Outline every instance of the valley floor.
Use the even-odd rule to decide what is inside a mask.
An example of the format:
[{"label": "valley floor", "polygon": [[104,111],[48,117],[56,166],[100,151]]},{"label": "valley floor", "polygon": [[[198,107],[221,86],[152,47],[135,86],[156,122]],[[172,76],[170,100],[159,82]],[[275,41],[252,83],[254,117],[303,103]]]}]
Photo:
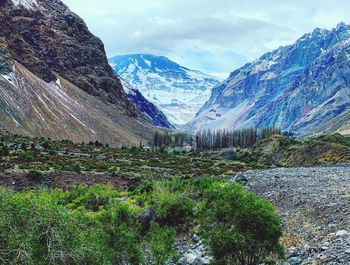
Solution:
[{"label": "valley floor", "polygon": [[277,209],[282,220],[285,233],[283,240],[288,250],[289,257],[295,257],[295,261],[300,260],[304,264],[350,264],[350,165],[344,164],[345,165],[321,167],[280,168],[265,170],[250,171],[246,172],[246,176],[249,181],[248,188],[259,196],[270,201]]},{"label": "valley floor", "polygon": [[[317,265],[326,264],[330,265],[341,264],[350,264],[350,164],[335,166],[284,168],[279,168],[264,170],[252,170],[244,173],[248,181],[247,189],[255,193],[260,197],[270,201],[276,208],[281,218],[284,231],[283,243],[288,250],[288,259],[283,265],[300,264]],[[191,236],[191,242],[183,242],[177,246],[184,264],[191,264],[193,260],[202,261],[208,260],[206,248],[196,236]]]},{"label": "valley floor", "polygon": [[[274,138],[264,141],[256,147],[260,150],[251,152],[226,150],[214,153],[195,153],[165,152],[146,150],[139,150],[135,148],[113,148],[97,143],[74,144],[68,141],[47,141],[42,139],[8,136],[2,136],[4,142],[2,148],[9,147],[9,156],[3,156],[0,165],[0,185],[16,190],[31,189],[43,185],[53,188],[61,188],[65,189],[77,184],[110,184],[127,196],[133,196],[128,188],[140,186],[150,181],[162,179],[169,180],[173,176],[181,176],[181,180],[196,179],[207,176],[221,181],[232,178],[239,171],[243,171],[248,181],[246,189],[269,201],[275,206],[282,221],[284,233],[283,242],[288,250],[288,260],[284,265],[309,264],[350,264],[350,164],[341,164],[334,166],[292,167],[281,167],[270,169],[258,169],[273,166],[254,162],[274,161],[276,157],[282,157],[291,165],[302,163],[305,165],[318,164],[322,161],[341,162],[348,161],[348,143],[344,144],[345,139],[341,138],[343,144],[314,141],[306,144],[298,143],[301,147],[291,144],[281,144]],[[180,259],[180,264],[194,264],[201,265],[209,263],[208,250],[197,235],[185,233],[177,236],[176,246]],[[36,178],[29,175],[30,171],[42,173]],[[326,155],[329,149],[334,151]],[[340,158],[334,161],[337,154]]]}]

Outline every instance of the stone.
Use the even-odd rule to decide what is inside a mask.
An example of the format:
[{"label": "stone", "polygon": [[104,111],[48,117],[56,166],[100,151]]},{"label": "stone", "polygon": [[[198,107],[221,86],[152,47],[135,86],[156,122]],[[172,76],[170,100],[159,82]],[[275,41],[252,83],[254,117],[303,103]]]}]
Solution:
[{"label": "stone", "polygon": [[336,232],[336,237],[341,237],[349,235],[347,234],[349,233],[345,230],[340,230]]},{"label": "stone", "polygon": [[292,248],[288,248],[287,251],[289,257],[293,257],[297,256],[300,250],[299,249],[295,247],[290,247]]},{"label": "stone", "polygon": [[248,181],[242,172],[240,172],[236,174],[236,176],[228,181],[227,184],[230,183],[238,182],[239,183],[243,185],[247,185]]},{"label": "stone", "polygon": [[289,259],[280,265],[300,265],[302,262],[299,258],[295,257],[293,257]]},{"label": "stone", "polygon": [[191,253],[189,253],[186,257],[187,262],[190,264],[194,264],[194,263],[197,258],[197,256],[195,254]]},{"label": "stone", "polygon": [[149,230],[151,223],[151,222],[156,220],[154,211],[153,210],[151,207],[149,207],[137,215],[136,214],[136,219],[141,223],[143,227],[146,231]]}]

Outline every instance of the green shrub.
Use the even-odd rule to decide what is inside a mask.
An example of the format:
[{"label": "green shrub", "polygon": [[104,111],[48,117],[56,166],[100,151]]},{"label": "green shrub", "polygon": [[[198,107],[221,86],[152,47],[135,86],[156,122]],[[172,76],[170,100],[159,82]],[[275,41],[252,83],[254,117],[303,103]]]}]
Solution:
[{"label": "green shrub", "polygon": [[44,149],[48,149],[51,148],[51,145],[49,141],[45,141],[42,146]]},{"label": "green shrub", "polygon": [[100,185],[96,185],[89,187],[85,187],[81,185],[77,186],[73,186],[70,191],[66,191],[60,195],[60,202],[70,208],[75,209],[79,207],[83,207],[86,209],[97,212],[102,205],[104,207],[109,205],[115,198],[119,197],[119,192],[115,190],[110,186]]},{"label": "green shrub", "polygon": [[[99,232],[98,240],[99,248],[102,250],[101,255],[103,255],[104,260],[106,260],[104,264],[142,264],[144,249],[144,241],[141,235],[141,226],[133,217],[131,212],[128,207],[117,202],[116,202],[107,210],[100,211],[94,218],[89,217],[90,221],[94,221],[90,224]],[[97,262],[93,263],[97,265]]]},{"label": "green shrub", "polygon": [[162,228],[156,223],[152,221],[150,230],[147,234],[147,238],[150,245],[151,254],[148,258],[148,264],[165,265],[170,258],[177,258],[177,253],[174,247],[175,240],[175,236],[176,232],[175,229],[167,227]]},{"label": "green shrub", "polygon": [[205,177],[201,178],[195,179],[191,181],[191,184],[196,192],[199,196],[202,196],[205,190],[213,186],[213,185],[216,181],[212,178],[208,177]]},{"label": "green shrub", "polygon": [[242,191],[242,186],[235,183],[221,187],[216,185],[205,191],[204,199],[198,211],[198,218],[201,228],[201,235],[209,246],[214,258],[211,264],[223,265],[228,264],[242,265],[261,264],[271,264],[271,260],[276,260],[284,258],[284,249],[279,241],[282,235],[282,231],[279,218],[275,211],[274,207],[268,202],[259,198],[254,194]]},{"label": "green shrub", "polygon": [[41,180],[43,177],[43,175],[41,171],[35,170],[30,170],[28,174],[28,178],[29,178],[36,181],[39,180]]},{"label": "green shrub", "polygon": [[35,158],[31,155],[26,155],[25,158],[26,163],[27,162],[31,162],[35,161]]},{"label": "green shrub", "polygon": [[57,153],[57,151],[53,149],[51,149],[48,151],[49,155],[56,155]]},{"label": "green shrub", "polygon": [[[113,199],[116,195],[109,191],[109,187],[98,186],[86,188],[80,186],[70,191],[64,191],[57,189],[53,191],[36,190],[17,192],[10,192],[0,188],[0,264],[28,264],[32,265],[61,264],[152,264],[164,264],[167,260],[175,255],[175,250],[173,246],[175,239],[175,230],[167,227],[160,228],[158,224],[153,223],[149,232],[145,237],[142,233],[140,223],[135,219],[129,206]],[[73,209],[67,205],[79,198],[89,198],[91,194],[101,193],[109,195],[108,203],[96,212],[91,211],[85,206],[90,204],[90,200],[81,200],[82,205]]]},{"label": "green shrub", "polygon": [[78,220],[69,217],[63,207],[57,205],[52,198],[41,192],[31,192],[11,193],[0,189],[0,264],[35,264],[39,265],[50,264],[82,264],[94,254],[85,247],[85,243],[88,243],[87,238],[84,239],[79,228],[80,225]]},{"label": "green shrub", "polygon": [[153,186],[153,193],[155,208],[156,218],[158,222],[162,225],[166,225],[173,226],[184,223],[190,220],[193,216],[193,210],[194,206],[192,190],[191,190],[185,186],[185,188],[179,184],[180,180],[174,180],[170,181],[163,181],[155,182]]}]

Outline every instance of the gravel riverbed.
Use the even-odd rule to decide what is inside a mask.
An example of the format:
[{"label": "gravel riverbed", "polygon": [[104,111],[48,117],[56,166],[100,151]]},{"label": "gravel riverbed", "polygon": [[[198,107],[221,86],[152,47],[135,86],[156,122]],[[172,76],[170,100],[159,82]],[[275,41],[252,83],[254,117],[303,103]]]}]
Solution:
[{"label": "gravel riverbed", "polygon": [[[288,249],[288,259],[283,265],[312,264],[320,264],[341,265],[350,264],[350,165],[340,165],[336,166],[299,168],[278,168],[274,169],[250,171],[243,173],[248,180],[246,189],[271,202],[276,208],[281,218],[285,235],[283,241]],[[206,264],[210,259],[207,255],[207,249],[195,234],[192,242],[188,242],[177,245],[180,255],[180,264]]]}]

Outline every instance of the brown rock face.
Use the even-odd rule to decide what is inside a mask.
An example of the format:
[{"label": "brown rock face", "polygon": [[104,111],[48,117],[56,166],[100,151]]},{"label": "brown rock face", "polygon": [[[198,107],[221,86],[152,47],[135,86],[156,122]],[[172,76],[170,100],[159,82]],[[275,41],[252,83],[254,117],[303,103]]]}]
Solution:
[{"label": "brown rock face", "polygon": [[141,139],[146,140],[150,139],[156,128],[152,126],[127,97],[123,90],[121,82],[108,63],[104,48],[103,43],[89,31],[83,20],[71,11],[59,0],[0,0],[0,127],[9,132],[33,136],[39,136],[50,137],[54,139],[70,139],[74,141],[85,141],[98,140],[116,145],[121,144],[138,144]]},{"label": "brown rock face", "polygon": [[109,65],[106,56],[103,43],[89,31],[83,20],[78,16],[70,11],[68,7],[60,0],[41,0],[33,1],[32,6],[16,5],[10,0],[2,0],[0,4],[0,36],[7,44],[7,49],[12,58],[20,63],[40,78],[47,82],[56,80],[55,72],[91,95],[99,97],[105,102],[120,105],[122,111],[129,115],[134,117],[138,115],[136,108],[130,102],[125,95],[120,81]]}]

